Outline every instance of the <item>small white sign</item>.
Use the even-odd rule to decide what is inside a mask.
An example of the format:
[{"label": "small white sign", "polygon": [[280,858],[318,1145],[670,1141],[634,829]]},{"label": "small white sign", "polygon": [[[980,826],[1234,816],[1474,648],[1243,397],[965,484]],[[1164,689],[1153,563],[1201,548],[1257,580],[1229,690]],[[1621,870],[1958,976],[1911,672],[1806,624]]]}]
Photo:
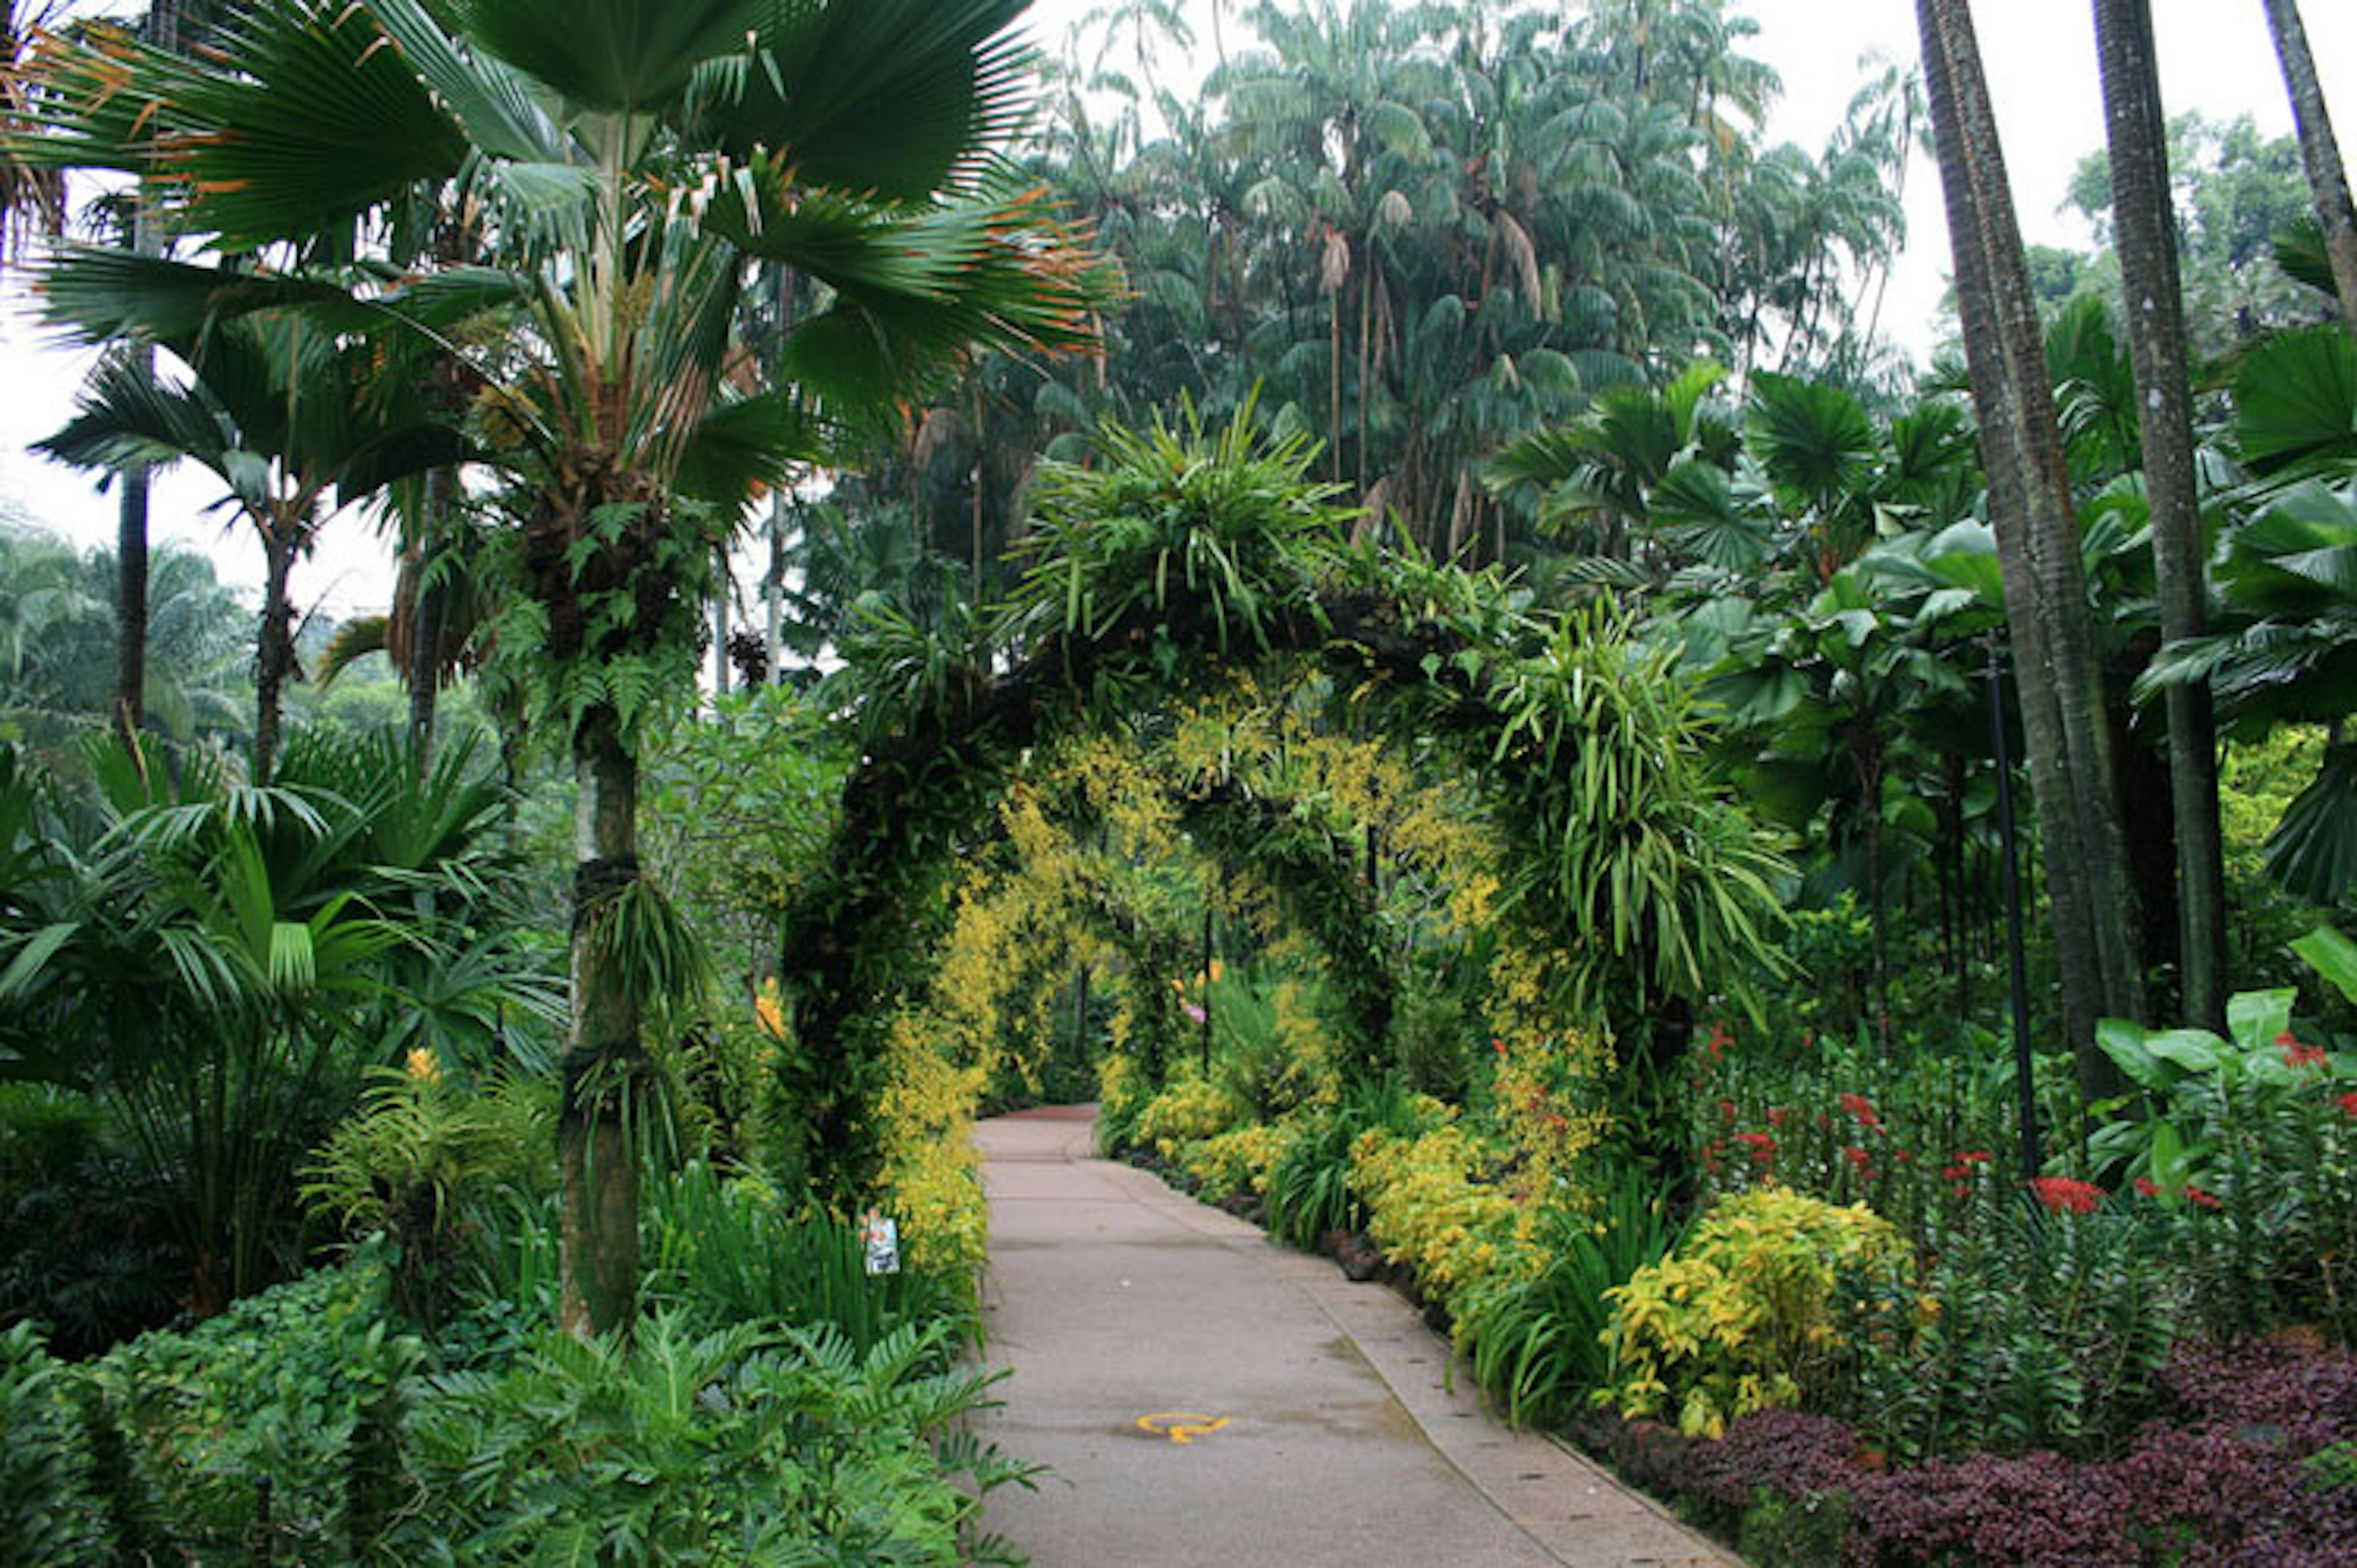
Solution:
[{"label": "small white sign", "polygon": [[863,1218],[862,1226],[866,1273],[870,1276],[897,1273],[901,1270],[897,1221],[871,1208]]}]

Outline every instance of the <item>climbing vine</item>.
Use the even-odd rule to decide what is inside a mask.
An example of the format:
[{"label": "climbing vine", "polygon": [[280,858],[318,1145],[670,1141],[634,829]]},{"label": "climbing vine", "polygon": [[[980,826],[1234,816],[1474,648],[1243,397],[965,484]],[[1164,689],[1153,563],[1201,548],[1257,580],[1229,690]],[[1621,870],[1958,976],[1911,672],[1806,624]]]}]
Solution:
[{"label": "climbing vine", "polygon": [[[1603,1135],[1623,1082],[1729,977],[1767,958],[1778,864],[1705,767],[1706,721],[1609,607],[1543,616],[1504,578],[1351,543],[1327,489],[1308,480],[1308,448],[1256,437],[1245,414],[1227,427],[1106,431],[1098,464],[1043,467],[1028,569],[1014,599],[952,643],[904,626],[847,652],[843,694],[860,705],[864,757],[845,784],[834,850],[790,914],[782,951],[801,1039],[827,1079],[811,1115],[815,1144],[850,1175],[903,997],[926,990],[928,909],[950,908],[977,842],[1034,832],[1024,807],[1000,819],[1010,789],[1028,783],[1046,803],[1058,767],[1098,775],[1073,814],[1106,826],[1130,813],[1136,854],[1167,856],[1179,844],[1240,869],[1243,899],[1309,931],[1324,950],[1360,1071],[1380,1063],[1406,942],[1377,893],[1385,874],[1422,876],[1432,893],[1409,917],[1480,958],[1496,1038],[1550,1083],[1549,1121],[1529,1156],[1545,1169],[1567,1165]],[[1159,1077],[1170,1040],[1154,987],[1133,985],[1114,1026],[1150,1080]],[[1153,788],[1138,788],[1132,764],[1074,745],[1092,734],[1164,746]],[[1448,780],[1433,807],[1414,804],[1434,778]]]}]

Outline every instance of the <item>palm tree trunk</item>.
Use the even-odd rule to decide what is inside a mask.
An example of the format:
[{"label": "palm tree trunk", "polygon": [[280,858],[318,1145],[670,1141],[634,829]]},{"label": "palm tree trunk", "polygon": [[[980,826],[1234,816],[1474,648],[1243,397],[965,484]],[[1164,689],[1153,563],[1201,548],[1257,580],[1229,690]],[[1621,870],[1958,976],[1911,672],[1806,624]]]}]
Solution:
[{"label": "palm tree trunk", "polygon": [[2357,335],[2357,214],[2296,0],[2262,0],[2290,99],[2302,157],[2313,192],[2344,327]]},{"label": "palm tree trunk", "polygon": [[[149,563],[148,535],[150,470],[145,464],[127,467],[122,474],[118,507],[115,676],[113,713],[115,726],[127,743],[133,740],[145,720],[145,668],[149,615]],[[134,349],[152,379],[153,352],[143,346]]]},{"label": "palm tree trunk", "polygon": [[570,955],[571,1028],[563,1067],[563,1098],[558,1130],[561,1193],[560,1326],[576,1335],[604,1333],[627,1326],[634,1315],[639,1261],[637,1165],[628,1131],[643,1064],[638,1002],[626,976],[599,950],[596,938],[612,898],[636,878],[636,759],[624,745],[611,710],[599,709],[584,718],[574,740],[577,787],[573,933]]},{"label": "palm tree trunk", "polygon": [[1328,439],[1329,444],[1329,480],[1339,485],[1341,481],[1341,340],[1342,298],[1340,287],[1337,286],[1329,295],[1331,305],[1329,326],[1329,420]]},{"label": "palm tree trunk", "polygon": [[265,587],[256,649],[256,716],[253,773],[255,784],[265,786],[270,782],[279,744],[284,684],[294,665],[293,615],[289,586],[299,528],[270,523],[264,527]]},{"label": "palm tree trunk", "polygon": [[2054,930],[2064,1024],[2084,1087],[2098,1094],[2116,1088],[2117,1071],[2093,1043],[2095,1020],[2106,1014],[2141,1017],[2142,987],[2097,666],[2068,480],[2027,270],[1967,0],[1916,0],[1933,129],[1955,258],[1957,295],[2004,585]]},{"label": "palm tree trunk", "polygon": [[425,481],[427,537],[419,546],[427,568],[420,573],[406,653],[409,705],[408,730],[419,775],[423,777],[430,768],[436,731],[447,598],[433,572],[433,553],[448,544],[450,520],[455,516],[459,481],[457,468],[444,467],[429,471]]},{"label": "palm tree trunk", "polygon": [[[2116,234],[2138,404],[2162,637],[2169,643],[2202,635],[2206,591],[2187,354],[2163,115],[2148,0],[2094,0]],[[2184,1023],[2222,1033],[2225,1027],[2225,915],[2214,725],[2209,685],[2205,682],[2167,687],[2170,795],[2175,841],[2179,953]]]},{"label": "palm tree trunk", "polygon": [[1361,280],[1359,321],[1357,435],[1355,452],[1355,495],[1362,499],[1367,488],[1371,383],[1373,276],[1371,239],[1369,263]]},{"label": "palm tree trunk", "polygon": [[714,663],[714,688],[716,697],[726,696],[729,690],[729,597],[733,587],[726,544],[723,543],[715,549],[715,594],[712,613]]},{"label": "palm tree trunk", "polygon": [[770,556],[764,581],[764,640],[765,681],[773,685],[780,682],[782,659],[783,584],[785,574],[785,505],[782,488],[772,498],[768,524]]},{"label": "palm tree trunk", "polygon": [[[145,673],[148,622],[150,469],[139,464],[123,472],[117,520],[117,632],[113,709],[115,725],[128,743],[145,720]],[[179,0],[151,0],[146,30],[149,42],[167,49],[178,48]],[[138,254],[154,255],[161,250],[143,199],[134,199],[131,221],[131,247]],[[146,379],[153,380],[153,349],[142,343],[130,349]]]}]

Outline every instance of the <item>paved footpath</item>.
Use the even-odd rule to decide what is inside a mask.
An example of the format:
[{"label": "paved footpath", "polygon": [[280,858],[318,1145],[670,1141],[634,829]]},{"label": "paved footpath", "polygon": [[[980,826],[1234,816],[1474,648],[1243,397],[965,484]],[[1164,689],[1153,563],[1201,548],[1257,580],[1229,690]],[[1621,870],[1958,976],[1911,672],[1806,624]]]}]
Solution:
[{"label": "paved footpath", "polygon": [[1146,1172],[1094,1158],[1088,1107],[995,1118],[978,1129],[993,1230],[985,1301],[989,1364],[1014,1369],[985,1428],[1007,1454],[1052,1466],[1034,1494],[1006,1487],[993,1495],[986,1521],[1044,1568],[1118,1568],[1125,1564],[1269,1565],[1273,1568],[1541,1568],[1547,1564],[1723,1565],[1736,1561],[1579,1458],[1539,1436],[1511,1433],[1483,1412],[1463,1377],[1448,1387],[1447,1345],[1391,1290],[1348,1282],[1332,1262],[1273,1245],[1256,1228],[1182,1197]]}]

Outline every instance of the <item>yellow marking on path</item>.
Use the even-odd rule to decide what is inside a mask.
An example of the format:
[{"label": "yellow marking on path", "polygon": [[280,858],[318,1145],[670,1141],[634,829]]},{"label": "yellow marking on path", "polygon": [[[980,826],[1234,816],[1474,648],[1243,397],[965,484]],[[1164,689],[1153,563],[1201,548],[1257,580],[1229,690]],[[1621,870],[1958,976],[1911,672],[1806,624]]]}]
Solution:
[{"label": "yellow marking on path", "polygon": [[1230,1418],[1196,1412],[1165,1412],[1146,1414],[1138,1418],[1135,1424],[1146,1433],[1167,1434],[1173,1444],[1190,1444],[1195,1437],[1217,1431],[1228,1425]]}]

